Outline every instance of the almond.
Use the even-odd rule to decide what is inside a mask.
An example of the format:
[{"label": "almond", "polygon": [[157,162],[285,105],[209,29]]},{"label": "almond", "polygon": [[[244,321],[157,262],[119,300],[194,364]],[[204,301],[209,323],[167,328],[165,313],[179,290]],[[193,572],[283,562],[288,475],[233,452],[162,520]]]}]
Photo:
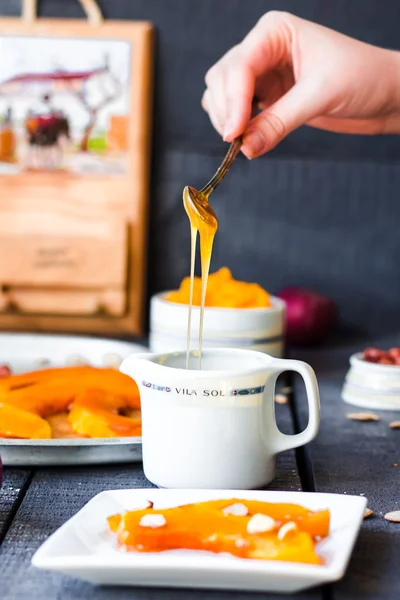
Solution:
[{"label": "almond", "polygon": [[400,522],[400,510],[396,510],[398,511],[392,511],[385,514],[384,517],[387,520],[393,522]]},{"label": "almond", "polygon": [[151,509],[154,507],[154,503],[151,501],[146,499],[146,500],[142,502],[144,503],[134,507],[134,510],[142,510]]},{"label": "almond", "polygon": [[139,523],[140,526],[144,527],[148,527],[154,529],[161,527],[165,525],[166,525],[166,521],[165,517],[161,514],[147,514],[142,517]]},{"label": "almond", "polygon": [[127,542],[130,536],[130,532],[128,531],[124,531],[124,532],[120,534],[120,539],[122,543],[123,543]]},{"label": "almond", "polygon": [[84,358],[84,357],[77,355],[70,355],[66,360],[66,364],[69,366],[84,366],[89,364],[89,361]]},{"label": "almond", "polygon": [[400,428],[400,421],[391,421],[389,425],[391,429],[396,429]]},{"label": "almond", "polygon": [[49,359],[45,358],[41,358],[36,361],[36,365],[41,368],[42,367],[46,367],[50,365],[51,363],[51,361]]},{"label": "almond", "polygon": [[366,507],[364,514],[364,518],[368,518],[369,516],[373,515],[373,511],[371,509],[367,508]]},{"label": "almond", "polygon": [[266,533],[276,528],[276,523],[274,519],[270,516],[258,513],[251,517],[247,524],[247,533],[252,534]]},{"label": "almond", "polygon": [[228,506],[222,509],[222,511],[225,515],[246,516],[248,515],[248,509],[244,504],[240,503],[235,503],[233,504]]},{"label": "almond", "polygon": [[280,541],[284,540],[287,536],[292,534],[296,532],[297,530],[297,524],[292,521],[290,521],[281,526],[278,532],[277,536]]},{"label": "almond", "polygon": [[345,416],[349,419],[361,421],[379,421],[380,417],[374,413],[364,412],[359,412],[357,413],[349,413]]},{"label": "almond", "polygon": [[110,353],[103,356],[103,366],[106,367],[117,369],[121,366],[122,361],[122,357],[117,354],[111,353]]}]

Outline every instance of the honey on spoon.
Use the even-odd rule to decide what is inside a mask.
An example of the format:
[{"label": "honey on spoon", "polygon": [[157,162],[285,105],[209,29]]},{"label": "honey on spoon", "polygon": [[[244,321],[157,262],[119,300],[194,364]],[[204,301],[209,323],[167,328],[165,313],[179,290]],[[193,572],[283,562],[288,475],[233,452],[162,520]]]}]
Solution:
[{"label": "honey on spoon", "polygon": [[198,232],[200,239],[201,277],[201,295],[199,341],[199,369],[201,369],[201,361],[203,334],[204,310],[208,277],[215,234],[218,228],[218,219],[209,202],[209,196],[229,171],[240,149],[242,141],[240,136],[233,141],[223,162],[214,176],[205,187],[199,191],[189,185],[185,187],[183,193],[183,203],[190,222],[191,232],[190,290],[188,321],[186,368],[189,368],[191,321],[193,297],[196,243]]}]

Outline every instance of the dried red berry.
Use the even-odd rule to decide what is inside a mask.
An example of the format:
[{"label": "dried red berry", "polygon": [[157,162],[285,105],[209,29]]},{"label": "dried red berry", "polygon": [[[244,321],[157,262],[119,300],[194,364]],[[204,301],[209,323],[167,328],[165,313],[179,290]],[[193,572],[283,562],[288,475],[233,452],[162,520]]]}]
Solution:
[{"label": "dried red berry", "polygon": [[363,357],[365,361],[372,362],[378,362],[381,358],[385,357],[385,352],[377,348],[369,347],[371,348],[366,348],[363,353]]},{"label": "dried red berry", "polygon": [[398,348],[394,347],[396,348],[392,348],[388,351],[388,355],[393,359],[400,358],[400,348]]},{"label": "dried red berry", "polygon": [[5,378],[10,376],[11,375],[11,371],[10,367],[6,365],[2,365],[1,367],[0,365],[0,378]]},{"label": "dried red berry", "polygon": [[388,356],[383,356],[385,357],[380,358],[378,362],[379,364],[392,365],[394,364],[393,360]]}]

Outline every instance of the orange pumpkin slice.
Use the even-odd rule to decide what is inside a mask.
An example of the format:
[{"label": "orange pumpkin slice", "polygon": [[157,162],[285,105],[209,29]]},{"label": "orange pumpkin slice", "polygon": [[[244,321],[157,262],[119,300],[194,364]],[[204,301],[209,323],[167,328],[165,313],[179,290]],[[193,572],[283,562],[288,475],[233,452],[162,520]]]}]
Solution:
[{"label": "orange pumpkin slice", "polygon": [[[71,393],[72,398],[86,388],[93,388],[123,397],[127,406],[133,408],[140,408],[140,396],[138,387],[132,378],[114,369],[108,368],[99,368],[84,366],[73,367],[55,368],[8,377],[0,380],[0,399],[8,402],[8,395],[12,392],[20,391],[22,397],[26,397],[28,393],[28,388],[33,388],[39,385],[53,386],[59,389],[65,388],[67,394]],[[26,396],[22,390],[27,392]]]},{"label": "orange pumpkin slice", "polygon": [[49,424],[39,416],[16,407],[0,402],[0,437],[7,438],[36,439],[46,439],[51,438],[51,428]]},{"label": "orange pumpkin slice", "polygon": [[[271,303],[269,294],[259,284],[238,281],[233,278],[230,270],[225,267],[209,275],[205,304],[208,307],[233,308],[262,308],[269,307]],[[170,292],[166,297],[167,301],[178,303],[189,304],[190,294],[190,278],[183,278],[179,289]],[[199,306],[201,298],[201,279],[197,277],[194,278],[193,299],[193,305]]]},{"label": "orange pumpkin slice", "polygon": [[[161,510],[148,509],[129,511],[121,515],[113,515],[108,519],[109,527],[116,535],[118,544],[127,551],[156,552],[178,549],[203,550],[218,553],[227,552],[237,557],[254,559],[291,561],[312,564],[321,564],[322,560],[316,552],[314,537],[316,531],[324,535],[329,529],[329,511],[314,512],[298,505],[274,504],[233,499],[229,500],[202,503]],[[273,524],[265,530],[253,531],[250,521],[256,516],[266,515]],[[239,504],[247,509],[247,514],[237,515],[226,511],[229,507]],[[315,521],[306,521],[320,514],[320,527],[315,527]],[[292,527],[284,536],[282,527],[287,527],[290,521]],[[252,515],[252,509],[257,511]]]},{"label": "orange pumpkin slice", "polygon": [[125,408],[125,401],[123,398],[97,390],[87,390],[76,398],[68,417],[68,420],[74,432],[84,436],[105,438],[114,437],[141,436],[141,419],[123,416],[118,414],[118,410]]},{"label": "orange pumpkin slice", "polygon": [[300,505],[285,503],[271,503],[254,500],[248,500],[233,499],[229,500],[218,500],[205,502],[186,506],[195,506],[199,510],[205,509],[221,511],[234,504],[242,504],[246,506],[249,516],[256,514],[262,514],[267,515],[273,518],[278,522],[282,524],[292,521],[296,523],[299,529],[311,534],[313,536],[325,537],[329,534],[330,518],[329,510],[325,510],[313,511]]},{"label": "orange pumpkin slice", "polygon": [[29,386],[58,378],[65,379],[66,375],[69,378],[73,379],[79,376],[80,377],[92,367],[82,366],[50,368],[34,371],[21,374],[11,375],[11,376],[0,380],[0,394],[2,395],[8,391]]},{"label": "orange pumpkin slice", "polygon": [[65,411],[72,402],[77,392],[75,387],[65,384],[48,383],[44,383],[16,389],[8,392],[5,396],[5,400],[8,404],[26,411],[40,415],[42,418],[56,413]]},{"label": "orange pumpkin slice", "polygon": [[[141,436],[141,420],[135,417],[119,415],[122,410],[130,414],[140,412],[140,397],[138,386],[130,377],[111,368],[97,368],[89,366],[75,366],[71,367],[46,369],[20,375],[15,375],[0,380],[0,404],[5,407],[3,411],[4,419],[0,426],[0,437],[45,438],[51,437],[51,426],[44,419],[64,414],[63,430],[69,437],[76,435],[95,437]],[[73,410],[66,422],[66,413],[72,406]]]}]

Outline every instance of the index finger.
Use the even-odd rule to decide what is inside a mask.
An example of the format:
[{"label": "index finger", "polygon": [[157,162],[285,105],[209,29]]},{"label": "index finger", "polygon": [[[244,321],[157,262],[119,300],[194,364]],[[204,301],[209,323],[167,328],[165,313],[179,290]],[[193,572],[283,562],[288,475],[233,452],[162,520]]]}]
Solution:
[{"label": "index finger", "polygon": [[224,140],[231,141],[236,137],[244,132],[250,118],[256,79],[269,70],[278,67],[290,57],[291,49],[292,32],[287,20],[285,13],[270,12],[263,16],[244,39],[233,56],[227,70],[227,98],[228,106],[227,111],[228,117],[224,132]]},{"label": "index finger", "polygon": [[227,76],[227,90],[226,95],[227,109],[226,111],[228,116],[224,130],[223,139],[229,142],[243,133],[250,119],[254,94],[255,83],[254,76],[250,68],[244,63],[240,63],[229,69]]}]

